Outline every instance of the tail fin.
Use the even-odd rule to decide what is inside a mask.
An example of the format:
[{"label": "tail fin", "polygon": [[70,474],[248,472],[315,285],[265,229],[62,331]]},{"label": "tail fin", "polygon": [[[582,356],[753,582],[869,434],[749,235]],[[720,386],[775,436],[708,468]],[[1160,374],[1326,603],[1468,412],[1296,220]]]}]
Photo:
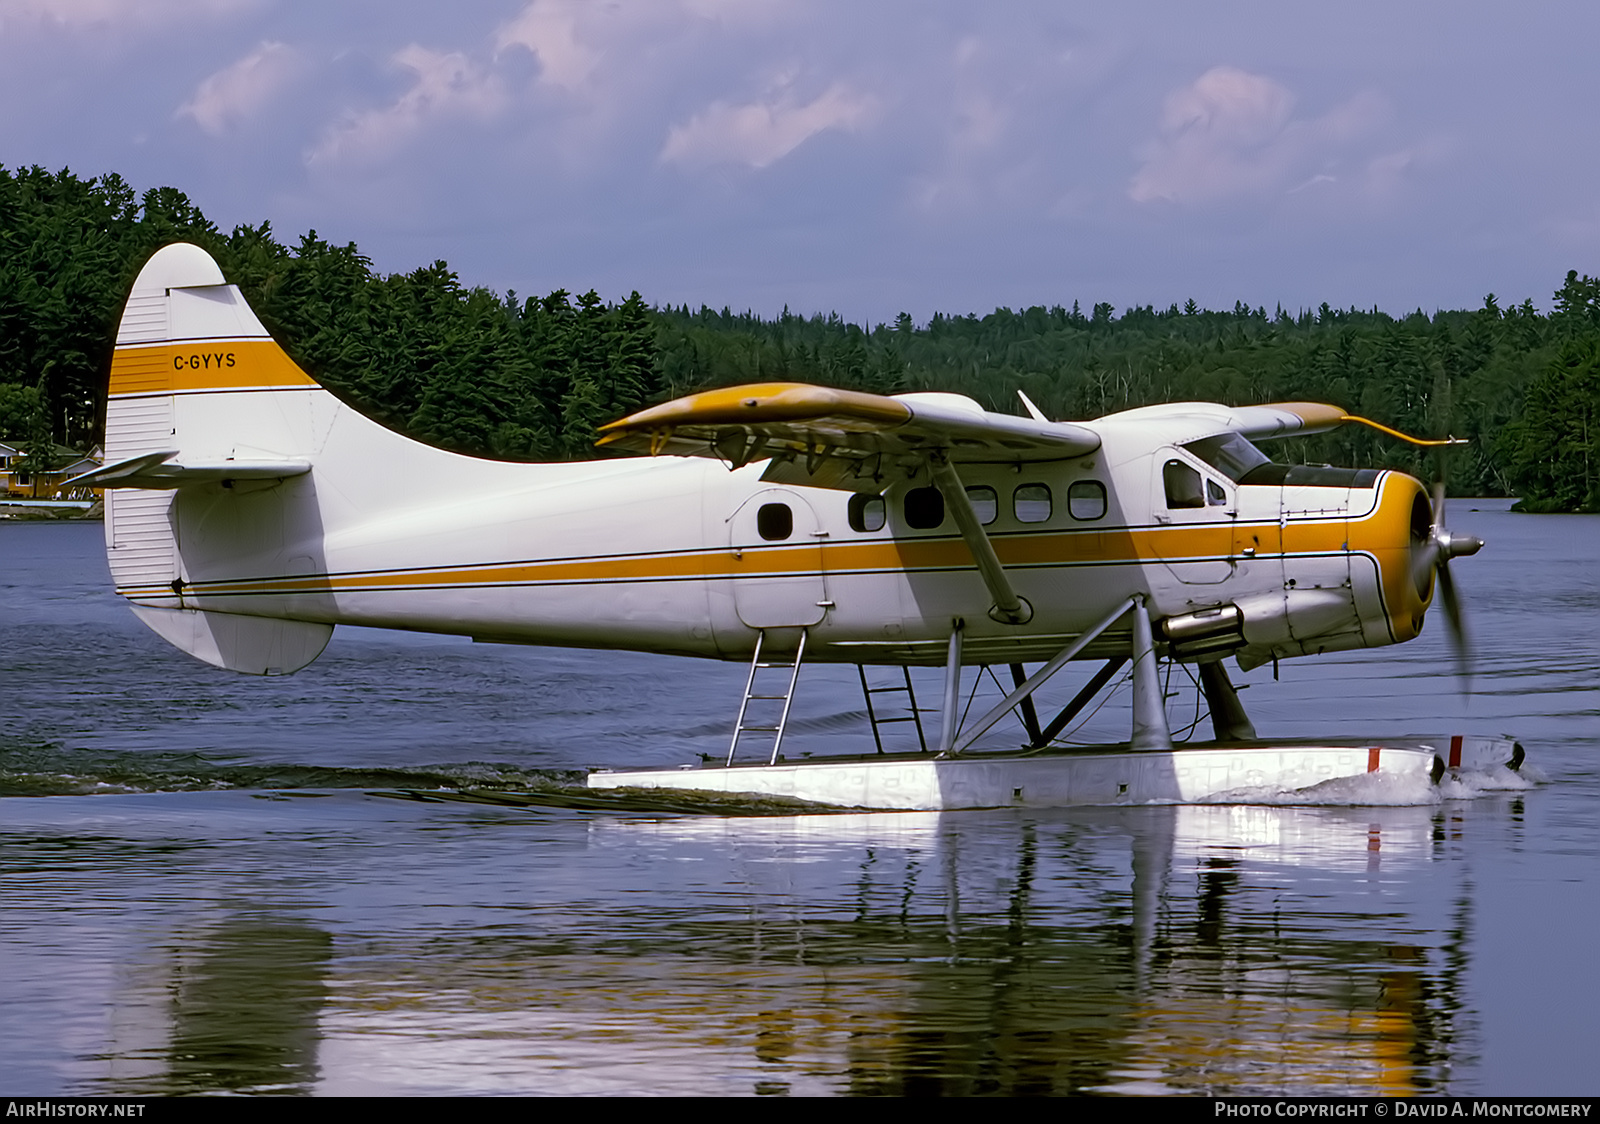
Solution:
[{"label": "tail fin", "polygon": [[312,557],[297,557],[296,511],[314,513],[308,474],[315,449],[319,414],[327,419],[338,404],[273,341],[235,285],[228,285],[215,261],[200,247],[179,243],[157,250],[138,275],[121,319],[111,371],[106,422],[106,467],[79,479],[79,483],[107,488],[105,531],[110,567],[119,593],[129,598],[138,617],[169,642],[216,666],[256,674],[290,673],[317,659],[332,633],[332,623],[223,612],[199,607],[207,574],[223,557],[235,575],[245,566],[261,578],[316,572]]}]

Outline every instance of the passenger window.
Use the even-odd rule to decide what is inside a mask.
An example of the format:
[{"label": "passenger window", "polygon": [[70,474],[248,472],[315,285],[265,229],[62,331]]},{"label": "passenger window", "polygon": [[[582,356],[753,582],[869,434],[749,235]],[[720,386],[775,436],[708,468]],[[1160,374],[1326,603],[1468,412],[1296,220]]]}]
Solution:
[{"label": "passenger window", "polygon": [[1034,483],[1016,486],[1013,495],[1013,509],[1015,518],[1021,523],[1040,523],[1048,520],[1052,513],[1052,496],[1050,488],[1043,484]]},{"label": "passenger window", "polygon": [[793,531],[793,514],[789,506],[783,503],[768,503],[761,506],[757,513],[757,530],[760,537],[766,540],[781,540],[789,538]]},{"label": "passenger window", "polygon": [[1178,460],[1169,460],[1163,468],[1163,478],[1168,509],[1202,508],[1206,506],[1200,473],[1188,465]]},{"label": "passenger window", "polygon": [[1207,478],[1206,483],[1207,500],[1210,505],[1224,505],[1227,499],[1225,491],[1222,486],[1213,480]]},{"label": "passenger window", "polygon": [[916,529],[930,529],[939,527],[944,520],[944,498],[936,487],[923,487],[909,490],[904,497],[904,508],[906,521],[909,526]]},{"label": "passenger window", "polygon": [[986,486],[973,486],[966,489],[969,501],[981,524],[988,525],[994,522],[997,516],[998,509],[997,494],[993,488]]},{"label": "passenger window", "polygon": [[1098,480],[1076,481],[1069,488],[1069,513],[1073,519],[1085,521],[1102,519],[1107,512],[1107,493],[1103,484]]},{"label": "passenger window", "polygon": [[874,532],[882,529],[886,521],[886,503],[882,496],[861,494],[851,495],[848,505],[848,519],[850,527],[857,532]]}]

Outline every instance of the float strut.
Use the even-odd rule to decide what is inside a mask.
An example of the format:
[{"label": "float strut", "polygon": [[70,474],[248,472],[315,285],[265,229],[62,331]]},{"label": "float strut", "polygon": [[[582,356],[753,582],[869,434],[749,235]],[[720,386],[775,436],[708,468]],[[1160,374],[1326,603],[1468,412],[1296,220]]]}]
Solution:
[{"label": "float strut", "polygon": [[1135,595],[1132,613],[1133,709],[1131,748],[1135,750],[1172,750],[1172,745],[1149,616],[1143,595]]},{"label": "float strut", "polygon": [[[941,751],[941,756],[960,754],[1025,698],[1030,696],[1046,681],[1124,615],[1135,605],[1131,597],[1120,604],[1104,618],[1068,645],[998,704],[970,725],[951,750]],[[1146,640],[1149,645],[1149,625],[1146,617]]]},{"label": "float strut", "polygon": [[1072,719],[1078,715],[1083,709],[1128,661],[1128,655],[1121,655],[1109,659],[1077,694],[1038,735],[1030,745],[1032,749],[1042,748],[1054,740]]},{"label": "float strut", "polygon": [[1201,664],[1199,669],[1201,686],[1209,709],[1215,738],[1220,741],[1255,740],[1257,736],[1255,729],[1244,709],[1223,663],[1218,660]]},{"label": "float strut", "polygon": [[949,641],[942,709],[939,754],[951,753],[956,738],[957,713],[960,689],[960,673],[964,620],[956,617],[952,623],[952,630]]},{"label": "float strut", "polygon": [[[1029,739],[1029,747],[1037,748],[1047,743],[1039,724],[1037,712],[1032,696],[1023,697],[1019,705],[1023,724]],[[1023,664],[1013,663],[1010,667],[1014,687],[1021,687],[1026,680],[1026,673]]]}]

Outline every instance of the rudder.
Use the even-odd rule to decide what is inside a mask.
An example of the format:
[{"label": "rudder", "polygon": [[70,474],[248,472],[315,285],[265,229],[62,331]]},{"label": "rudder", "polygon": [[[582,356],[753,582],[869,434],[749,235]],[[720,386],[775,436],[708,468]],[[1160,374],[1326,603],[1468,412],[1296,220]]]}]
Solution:
[{"label": "rudder", "polygon": [[[258,675],[296,671],[318,657],[332,632],[332,624],[200,609],[186,590],[220,564],[244,566],[264,574],[284,570],[296,548],[290,535],[283,481],[306,473],[316,445],[316,414],[334,411],[336,404],[272,339],[235,285],[228,285],[215,261],[198,246],[178,242],[156,251],[138,275],[120,321],[108,390],[104,469],[83,482],[105,487],[107,559],[118,591],[136,604],[135,613],[167,641],[216,666]],[[223,526],[249,523],[254,534],[223,543],[203,521],[219,505],[254,508],[251,520],[227,519]]]}]

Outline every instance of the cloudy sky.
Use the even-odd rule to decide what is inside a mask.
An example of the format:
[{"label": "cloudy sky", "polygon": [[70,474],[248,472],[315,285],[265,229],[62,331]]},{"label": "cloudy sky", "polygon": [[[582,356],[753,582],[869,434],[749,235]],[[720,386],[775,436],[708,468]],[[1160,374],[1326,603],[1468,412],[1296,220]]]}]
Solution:
[{"label": "cloudy sky", "polygon": [[1119,3],[906,0],[359,0],[0,0],[0,164],[120,173],[138,188],[169,184],[186,191],[219,226],[270,219],[282,238],[313,228],[332,242],[354,241],[386,272],[446,259],[468,283],[531,294],[556,288],[770,312],[836,310],[852,321],[1058,303],[1308,306],[1476,307],[1487,292],[1545,307],[1568,268],[1600,274],[1600,113],[1596,107],[1600,6],[1586,0],[1516,5],[1471,0],[1317,4],[1280,0],[1123,0]]}]

